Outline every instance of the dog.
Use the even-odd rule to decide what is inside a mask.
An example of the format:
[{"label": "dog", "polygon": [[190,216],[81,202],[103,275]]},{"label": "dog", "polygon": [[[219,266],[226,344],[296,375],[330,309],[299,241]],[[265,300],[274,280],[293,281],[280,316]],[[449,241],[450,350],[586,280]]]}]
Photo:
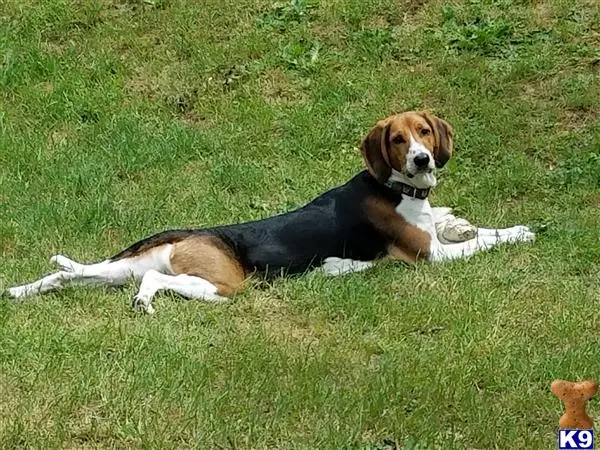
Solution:
[{"label": "dog", "polygon": [[436,169],[442,168],[453,155],[453,130],[446,121],[426,111],[411,111],[390,116],[378,122],[362,141],[361,152],[366,168],[343,185],[328,191],[296,210],[256,221],[197,229],[170,230],[155,234],[132,245],[110,258],[96,264],[81,264],[62,255],[53,256],[51,260],[59,270],[32,283],[8,289],[8,294],[15,299],[58,290],[70,284],[123,286],[132,278],[141,284],[131,303],[135,309],[153,314],[152,299],[159,290],[171,290],[186,298],[217,302],[227,301],[231,295],[241,290],[253,273],[264,277],[298,274],[317,269],[329,275],[337,275],[369,269],[378,259],[397,260],[411,264],[421,260],[438,262],[467,257],[502,243],[532,242],[535,234],[526,226],[497,229],[478,228],[475,238],[458,243],[442,243],[436,234],[436,224],[451,214],[450,208],[432,208],[428,200],[431,189],[436,185]]}]

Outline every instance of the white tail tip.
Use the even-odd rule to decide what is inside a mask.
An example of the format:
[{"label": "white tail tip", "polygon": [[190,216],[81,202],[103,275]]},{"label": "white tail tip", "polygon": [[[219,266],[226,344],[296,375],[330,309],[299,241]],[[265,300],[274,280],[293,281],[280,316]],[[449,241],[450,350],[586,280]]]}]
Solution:
[{"label": "white tail tip", "polygon": [[69,272],[74,272],[77,270],[82,268],[82,265],[62,255],[55,255],[50,258],[50,262],[54,264],[62,270]]}]

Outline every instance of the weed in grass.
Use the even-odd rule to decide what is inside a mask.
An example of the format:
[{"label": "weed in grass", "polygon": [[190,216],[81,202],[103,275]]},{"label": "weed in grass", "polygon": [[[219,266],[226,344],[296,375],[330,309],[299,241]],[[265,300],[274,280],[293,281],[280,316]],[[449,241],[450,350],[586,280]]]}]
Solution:
[{"label": "weed in grass", "polygon": [[440,34],[446,41],[448,46],[453,49],[460,51],[471,51],[479,53],[483,55],[489,55],[505,49],[510,42],[514,32],[513,25],[505,20],[498,18],[494,19],[481,16],[476,13],[461,20],[457,15],[453,6],[447,5],[443,8],[443,22]]},{"label": "weed in grass", "polygon": [[258,25],[267,29],[271,28],[281,32],[286,31],[289,27],[309,20],[311,12],[318,4],[309,0],[291,0],[287,3],[278,3],[270,10],[260,15],[257,20]]},{"label": "weed in grass", "polygon": [[303,73],[309,73],[315,69],[317,65],[321,48],[321,43],[317,41],[312,42],[298,41],[286,44],[282,50],[282,59],[288,68],[297,70]]}]

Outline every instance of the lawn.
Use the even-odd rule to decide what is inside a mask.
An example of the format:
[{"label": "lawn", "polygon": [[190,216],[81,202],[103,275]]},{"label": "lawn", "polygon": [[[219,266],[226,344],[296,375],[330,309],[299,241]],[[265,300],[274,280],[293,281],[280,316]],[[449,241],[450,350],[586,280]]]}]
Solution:
[{"label": "lawn", "polygon": [[[351,177],[363,167],[357,145],[376,121],[394,112],[426,108],[451,122],[455,132],[456,156],[441,173],[431,203],[455,208],[455,212],[484,227],[530,225],[539,235],[534,245],[503,246],[468,260],[436,265],[381,264],[369,271],[330,280],[318,274],[255,284],[224,306],[188,301],[167,294],[155,299],[156,315],[135,315],[128,306],[136,286],[120,290],[80,288],[18,302],[0,300],[0,448],[364,449],[556,449],[556,430],[563,407],[549,390],[552,379],[600,378],[600,9],[596,0],[374,0],[288,1],[246,0],[78,0],[2,0],[0,8],[0,289],[31,280],[52,269],[47,259],[57,252],[85,262],[103,259],[136,240],[163,229],[204,226],[260,218],[294,208]],[[598,401],[588,407],[600,422]]]}]

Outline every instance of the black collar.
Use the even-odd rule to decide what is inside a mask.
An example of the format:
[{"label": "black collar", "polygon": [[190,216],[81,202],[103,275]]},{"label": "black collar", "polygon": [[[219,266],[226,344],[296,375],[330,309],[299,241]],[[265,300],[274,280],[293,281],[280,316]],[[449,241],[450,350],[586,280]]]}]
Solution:
[{"label": "black collar", "polygon": [[404,194],[416,199],[426,200],[432,188],[420,189],[398,181],[394,181],[388,180],[385,184],[386,186],[396,193]]}]

